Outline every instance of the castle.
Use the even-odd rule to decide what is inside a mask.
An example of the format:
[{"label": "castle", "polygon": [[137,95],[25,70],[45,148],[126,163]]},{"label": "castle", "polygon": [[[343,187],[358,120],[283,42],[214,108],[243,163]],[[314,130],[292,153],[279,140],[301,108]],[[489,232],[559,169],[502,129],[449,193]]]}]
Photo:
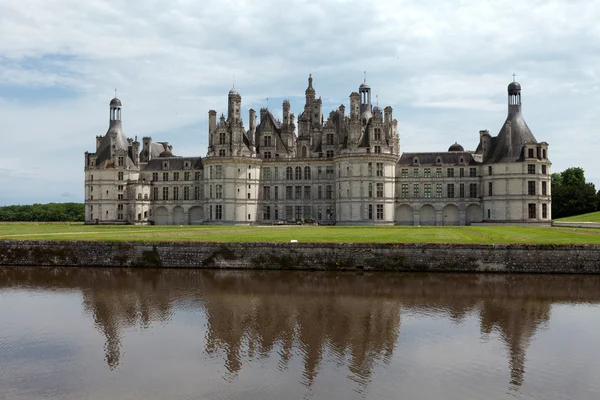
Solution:
[{"label": "castle", "polygon": [[496,137],[485,130],[479,132],[479,142],[475,151],[467,151],[455,142],[447,151],[400,154],[398,125],[389,106],[383,109],[371,103],[371,89],[365,81],[351,95],[348,114],[343,104],[324,118],[321,99],[317,98],[312,76],[309,75],[303,111],[296,121],[288,100],[283,101],[282,121],[265,108],[261,109],[259,119],[253,109],[249,110],[249,128],[244,127],[241,116],[241,96],[234,88],[229,92],[227,116],[212,110],[208,112],[208,151],[206,157],[176,157],[169,142],[154,142],[151,137],[144,137],[141,143],[125,136],[122,124],[122,102],[115,97],[110,103],[110,124],[105,136],[96,136],[96,153],[85,152],[85,221],[89,224],[142,224],[175,225],[198,224],[275,224],[303,221],[342,225],[466,225],[474,223],[525,223],[548,224],[551,220],[551,163],[548,158],[548,144],[536,140],[522,116],[521,85],[513,81],[508,86],[508,117]]}]

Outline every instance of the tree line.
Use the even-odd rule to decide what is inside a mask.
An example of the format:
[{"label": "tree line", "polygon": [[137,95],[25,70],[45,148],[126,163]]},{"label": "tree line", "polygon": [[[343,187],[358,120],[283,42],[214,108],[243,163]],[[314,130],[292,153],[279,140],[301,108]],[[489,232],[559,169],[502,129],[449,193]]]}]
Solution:
[{"label": "tree line", "polygon": [[565,170],[559,173],[553,173],[551,178],[552,180],[552,218],[555,219],[599,211],[600,211],[600,191],[596,191],[595,184],[586,182],[583,168],[573,167]]},{"label": "tree line", "polygon": [[28,221],[43,222],[83,222],[85,217],[84,210],[84,204],[80,203],[51,203],[47,204],[17,205],[6,206],[0,207],[0,221],[5,222],[24,222]]}]

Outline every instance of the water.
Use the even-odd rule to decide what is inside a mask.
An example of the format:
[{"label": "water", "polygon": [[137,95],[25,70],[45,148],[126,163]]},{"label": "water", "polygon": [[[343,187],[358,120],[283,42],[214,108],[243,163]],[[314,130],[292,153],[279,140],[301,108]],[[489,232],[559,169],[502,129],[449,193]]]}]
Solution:
[{"label": "water", "polygon": [[5,268],[0,270],[0,399],[108,399],[506,399],[600,399],[600,290],[600,276],[561,276],[449,274],[355,274],[351,273],[224,271]]}]

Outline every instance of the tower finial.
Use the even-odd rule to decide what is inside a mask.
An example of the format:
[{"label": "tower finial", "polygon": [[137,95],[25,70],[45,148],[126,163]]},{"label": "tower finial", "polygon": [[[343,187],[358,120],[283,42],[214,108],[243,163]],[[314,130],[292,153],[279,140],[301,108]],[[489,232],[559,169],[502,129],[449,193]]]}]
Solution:
[{"label": "tower finial", "polygon": [[233,76],[233,88],[235,88],[235,73]]},{"label": "tower finial", "polygon": [[366,75],[367,75],[366,71],[364,71],[364,83],[366,83]]},{"label": "tower finial", "polygon": [[516,74],[514,73],[512,74],[513,78],[513,82],[517,81],[516,80]]},{"label": "tower finial", "polygon": [[115,87],[114,91],[115,89],[115,98],[117,98],[117,90]]},{"label": "tower finial", "polygon": [[376,95],[376,104],[378,107],[378,95]]},{"label": "tower finial", "polygon": [[267,106],[266,108],[268,109],[269,106],[268,103],[269,100],[267,96],[266,100]]}]

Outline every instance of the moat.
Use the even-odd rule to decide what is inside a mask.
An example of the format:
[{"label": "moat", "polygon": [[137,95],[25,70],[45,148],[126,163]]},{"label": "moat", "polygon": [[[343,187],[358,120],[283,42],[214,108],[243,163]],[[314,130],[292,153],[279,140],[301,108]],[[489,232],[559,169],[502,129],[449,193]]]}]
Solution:
[{"label": "moat", "polygon": [[89,268],[1,268],[0,275],[0,399],[60,398],[65,399],[310,399],[596,399],[600,397],[600,342],[597,338],[600,327],[600,275],[545,275],[406,273],[380,273]]}]

